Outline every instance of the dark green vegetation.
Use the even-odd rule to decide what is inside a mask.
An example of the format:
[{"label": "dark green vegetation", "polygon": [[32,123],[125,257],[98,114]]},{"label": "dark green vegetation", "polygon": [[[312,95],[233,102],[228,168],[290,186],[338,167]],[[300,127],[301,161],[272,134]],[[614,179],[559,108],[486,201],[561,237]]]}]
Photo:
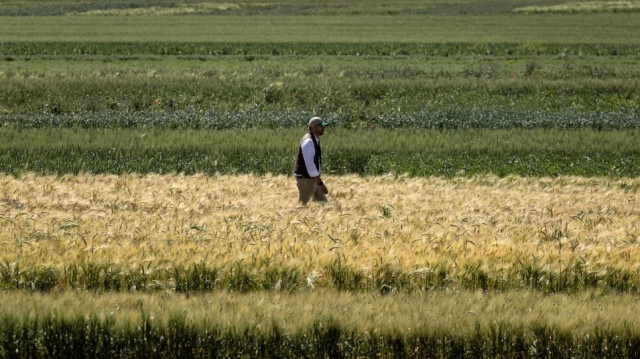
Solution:
[{"label": "dark green vegetation", "polygon": [[147,316],[134,325],[123,328],[117,327],[114,320],[105,320],[79,315],[75,318],[62,318],[52,315],[39,321],[19,318],[8,314],[0,324],[1,355],[6,358],[35,357],[105,357],[184,358],[188,357],[235,358],[467,358],[479,358],[489,355],[495,358],[524,358],[528,357],[559,358],[599,358],[603,357],[634,358],[640,348],[640,336],[633,332],[620,333],[606,328],[598,329],[578,339],[569,331],[543,325],[533,325],[529,328],[514,327],[506,323],[495,323],[487,330],[478,330],[472,334],[460,334],[454,329],[405,335],[390,333],[373,334],[339,326],[329,321],[320,321],[293,333],[283,332],[276,323],[258,332],[241,332],[214,324],[195,327],[176,316],[164,324],[156,324]]},{"label": "dark green vegetation", "polygon": [[[325,140],[325,171],[334,174],[348,174],[377,175],[391,172],[416,176],[468,176],[490,173],[501,175],[551,176],[566,175],[633,177],[640,175],[640,168],[636,165],[640,159],[640,147],[638,130],[527,130],[521,129],[499,130],[474,129],[464,130],[359,130],[331,129]],[[32,129],[0,128],[0,164],[5,172],[17,174],[28,171],[45,174],[88,173],[206,173],[210,174],[257,173],[290,174],[295,151],[295,144],[304,131],[299,129],[202,130],[154,129]]]}]

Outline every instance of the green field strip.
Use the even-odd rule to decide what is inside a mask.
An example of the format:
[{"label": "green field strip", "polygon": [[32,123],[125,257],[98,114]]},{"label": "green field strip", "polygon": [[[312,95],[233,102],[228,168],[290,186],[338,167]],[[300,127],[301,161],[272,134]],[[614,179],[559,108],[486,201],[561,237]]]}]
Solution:
[{"label": "green field strip", "polygon": [[242,41],[265,42],[381,42],[500,42],[637,43],[640,30],[635,14],[606,14],[548,15],[529,16],[525,15],[419,15],[399,16],[383,15],[319,16],[234,16],[100,16],[2,17],[0,24],[0,41],[123,41],[146,41],[235,42]]},{"label": "green field strip", "polygon": [[[489,173],[501,175],[544,176],[568,175],[634,177],[640,175],[637,162],[640,157],[637,130],[615,131],[581,130],[515,130],[465,130],[441,132],[437,130],[403,131],[386,130],[368,131],[339,130],[325,139],[326,159],[325,171],[332,174],[347,174],[376,175],[390,172],[415,176],[470,176]],[[46,174],[83,173],[202,173],[213,174],[256,173],[289,174],[297,138],[303,130],[290,129],[270,130],[259,129],[243,131],[177,130],[132,130],[122,129],[108,130],[56,129],[30,130],[5,128],[0,133],[0,166],[5,173],[33,172]]]}]

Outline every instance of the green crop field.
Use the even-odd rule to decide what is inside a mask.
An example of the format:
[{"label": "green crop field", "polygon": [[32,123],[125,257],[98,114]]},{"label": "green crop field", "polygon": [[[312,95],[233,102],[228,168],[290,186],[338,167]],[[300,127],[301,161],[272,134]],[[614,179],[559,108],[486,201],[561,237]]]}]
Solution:
[{"label": "green crop field", "polygon": [[[640,138],[637,130],[551,129],[516,129],[412,130],[406,129],[350,130],[337,128],[331,130],[331,136],[326,139],[326,171],[339,175],[354,173],[362,175],[380,175],[391,172],[399,175],[408,174],[412,176],[471,176],[487,174],[535,176],[579,175],[594,176],[639,177],[640,170],[636,164],[640,157]],[[256,173],[290,174],[296,144],[300,134],[300,129],[270,129],[253,124],[257,128],[241,130],[147,129],[134,128],[112,129],[55,128],[35,129],[1,128],[0,161],[5,172],[15,174],[34,171],[41,174],[90,173],[194,173],[221,174]]]},{"label": "green crop field", "polygon": [[448,41],[455,42],[540,42],[597,43],[601,42],[638,43],[637,34],[640,27],[637,23],[637,14],[548,15],[536,16],[513,14],[483,15],[448,15],[392,16],[373,14],[342,16],[314,15],[308,16],[286,15],[255,15],[249,18],[236,15],[218,16],[220,17],[168,15],[110,16],[13,17],[4,19],[0,26],[4,41],[54,41],[61,38],[70,41],[120,41],[125,38],[134,41],[152,41],[160,39],[167,41],[255,41],[264,42],[281,41],[344,42],[377,41],[428,42]]},{"label": "green crop field", "polygon": [[[355,358],[636,358],[640,349],[638,321],[640,219],[636,205],[640,169],[640,0],[398,0],[168,1],[0,0],[0,358],[68,357]],[[331,122],[323,139],[323,177],[330,190],[327,205],[296,206],[296,185],[290,173],[297,145],[310,117],[318,115]]]}]

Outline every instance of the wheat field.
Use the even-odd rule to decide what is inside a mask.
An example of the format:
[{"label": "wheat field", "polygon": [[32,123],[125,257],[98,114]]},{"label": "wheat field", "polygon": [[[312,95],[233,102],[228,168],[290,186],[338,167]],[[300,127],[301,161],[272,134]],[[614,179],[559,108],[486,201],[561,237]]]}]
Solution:
[{"label": "wheat field", "polygon": [[527,288],[548,291],[573,291],[591,288],[637,293],[640,283],[639,264],[640,219],[636,200],[640,179],[559,177],[555,178],[492,177],[454,178],[412,178],[400,176],[365,177],[351,176],[328,177],[329,203],[298,207],[295,183],[289,176],[88,175],[44,176],[25,174],[18,177],[0,176],[0,284],[6,288],[29,288],[47,279],[46,289],[82,288],[127,290],[227,288],[231,290],[332,288],[354,290],[409,291],[438,288],[499,289]]}]

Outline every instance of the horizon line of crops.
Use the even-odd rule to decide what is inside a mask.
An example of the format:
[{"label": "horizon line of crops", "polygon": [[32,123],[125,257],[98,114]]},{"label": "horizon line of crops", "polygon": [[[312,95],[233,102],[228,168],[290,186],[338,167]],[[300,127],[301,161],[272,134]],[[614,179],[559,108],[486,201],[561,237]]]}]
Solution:
[{"label": "horizon line of crops", "polygon": [[640,56],[640,44],[626,43],[571,43],[495,42],[480,43],[476,42],[360,42],[190,42],[159,41],[121,42],[106,41],[102,42],[53,41],[0,41],[0,56],[4,56],[5,60],[10,56],[78,56],[82,55],[101,56],[139,56],[146,55],[169,56],[217,56],[240,55],[304,56],[317,55],[344,56],[424,56],[445,57],[478,55],[483,56],[607,56]]},{"label": "horizon line of crops", "polygon": [[[548,176],[568,175],[634,177],[640,176],[640,169],[637,165],[640,154],[637,130],[614,131],[580,130],[455,130],[449,131],[427,130],[359,130],[334,129],[330,131],[324,141],[325,155],[324,172],[331,174],[344,174],[377,175],[387,173],[408,174],[412,176],[471,176],[490,173],[499,175]],[[24,129],[0,128],[0,167],[4,173],[18,174],[31,171],[42,174],[89,173],[193,173],[220,174],[258,173],[290,174],[297,142],[305,131],[303,124],[300,129],[253,129],[232,131],[159,129]]]},{"label": "horizon line of crops", "polygon": [[454,4],[440,3],[426,3],[418,1],[404,1],[396,6],[383,1],[353,1],[346,3],[327,1],[264,1],[260,2],[246,1],[230,3],[211,1],[182,0],[178,2],[161,0],[148,0],[138,1],[134,3],[122,1],[111,1],[107,3],[94,1],[65,0],[42,3],[36,3],[21,1],[12,1],[5,4],[0,4],[0,16],[50,16],[73,15],[78,16],[87,15],[91,16],[144,15],[282,15],[286,14],[295,15],[351,15],[374,14],[397,15],[438,13],[443,14],[474,13],[505,13],[514,9],[517,5],[505,2],[499,2],[488,5],[478,4],[473,1],[458,2]]},{"label": "horizon line of crops", "polygon": [[168,15],[281,15],[285,14],[296,15],[351,15],[374,14],[397,15],[440,14],[494,14],[523,12],[532,14],[557,13],[589,13],[610,12],[621,13],[638,11],[638,3],[633,1],[594,1],[566,4],[561,1],[546,2],[544,6],[531,6],[530,2],[496,1],[488,3],[473,1],[460,1],[453,3],[444,2],[404,1],[394,4],[382,1],[353,1],[346,3],[327,1],[264,1],[260,2],[246,1],[229,3],[209,1],[182,0],[178,2],[159,0],[147,0],[134,2],[114,1],[107,2],[67,0],[42,3],[35,3],[24,1],[12,1],[0,5],[0,16],[50,16],[73,15],[77,16]]},{"label": "horizon line of crops", "polygon": [[[640,335],[633,319],[638,315],[633,297],[544,296],[523,292],[504,294],[465,292],[446,293],[436,292],[426,296],[355,296],[328,291],[323,293],[288,295],[271,294],[251,295],[168,296],[108,295],[96,297],[82,293],[61,293],[49,296],[39,296],[11,293],[0,296],[2,319],[0,323],[0,356],[9,358],[54,357],[144,357],[152,358],[217,357],[250,358],[257,357],[304,358],[471,358],[489,356],[497,358],[532,357],[605,357],[634,358],[640,346]],[[596,309],[599,316],[591,314]]]}]

